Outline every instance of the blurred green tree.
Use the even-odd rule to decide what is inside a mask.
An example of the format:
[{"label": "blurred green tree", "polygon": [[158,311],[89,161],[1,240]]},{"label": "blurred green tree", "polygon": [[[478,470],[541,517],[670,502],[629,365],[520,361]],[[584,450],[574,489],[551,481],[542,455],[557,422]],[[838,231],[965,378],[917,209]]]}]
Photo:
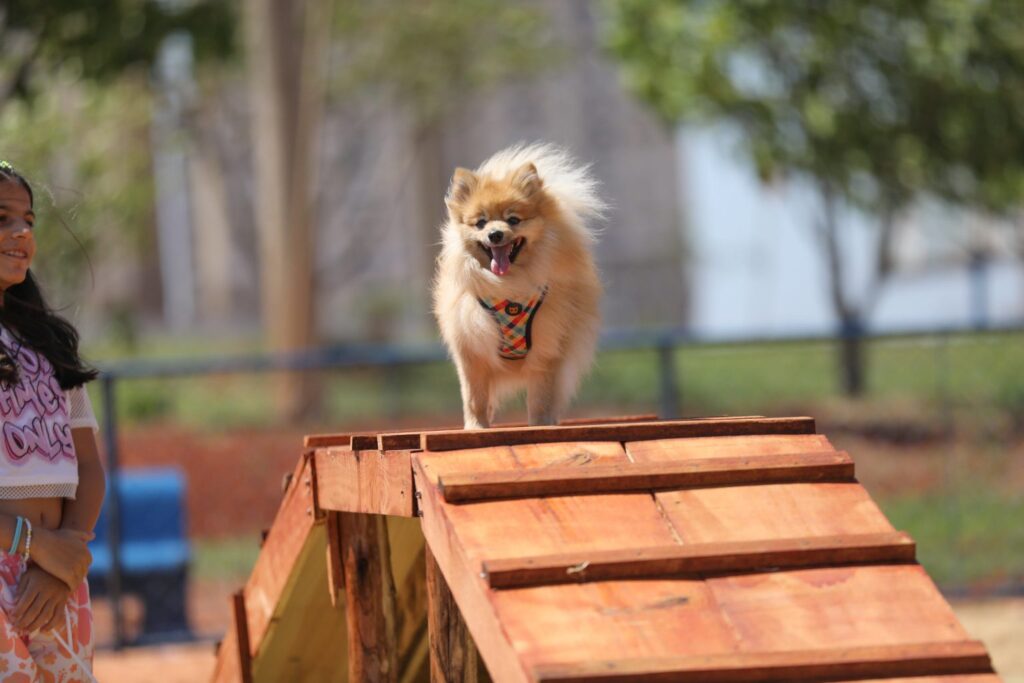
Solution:
[{"label": "blurred green tree", "polygon": [[223,58],[231,54],[234,47],[234,4],[228,0],[201,0],[197,2],[142,0],[3,0],[0,6],[0,109],[10,98],[29,98],[54,71],[66,68],[88,80],[107,80],[120,77],[128,67],[153,65],[164,38],[175,33],[186,33],[191,36],[197,59]]},{"label": "blurred green tree", "polygon": [[[864,391],[865,364],[860,336],[866,318],[893,268],[892,247],[901,214],[923,193],[1000,214],[1015,211],[1024,195],[1024,13],[1016,0],[911,0],[903,3],[878,0],[764,0],[745,2],[708,2],[704,0],[610,0],[607,42],[612,53],[621,61],[629,86],[668,122],[727,122],[740,131],[744,153],[764,181],[788,173],[810,180],[820,196],[822,211],[815,228],[829,272],[831,301],[843,333],[840,354],[843,388],[852,396]],[[851,205],[873,218],[877,231],[871,283],[859,297],[850,289],[840,237],[842,209]]]},{"label": "blurred green tree", "polygon": [[10,102],[0,113],[0,140],[4,141],[1,154],[9,158],[34,186],[39,229],[35,235],[40,248],[34,265],[59,308],[81,299],[71,294],[81,291],[90,255],[102,251],[104,264],[129,263],[140,249],[144,249],[152,211],[152,190],[148,139],[149,103],[145,88],[133,78],[102,87],[72,81],[55,74],[30,102],[20,99]]},{"label": "blurred green tree", "polygon": [[[511,73],[526,73],[546,56],[537,47],[544,34],[542,11],[495,0],[250,0],[244,4],[256,178],[255,219],[260,239],[262,309],[269,348],[280,353],[301,351],[317,345],[315,249],[316,193],[330,190],[330,179],[319,179],[317,163],[324,104],[332,96],[356,98],[377,96],[384,106],[401,109],[411,123],[410,165],[422,206],[422,239],[410,238],[413,245],[434,245],[448,170],[443,168],[439,119],[461,97],[492,84]],[[319,389],[315,378],[294,373],[279,378],[275,396],[281,416],[297,417],[319,409]],[[409,293],[409,297],[424,297],[417,310],[427,311],[425,290]]]},{"label": "blurred green tree", "polygon": [[[366,91],[383,94],[408,117],[411,124],[411,161],[421,220],[424,272],[418,275],[425,280],[431,278],[439,243],[437,229],[444,212],[442,199],[453,169],[445,167],[442,150],[444,117],[466,99],[499,83],[527,78],[559,64],[567,57],[549,28],[549,19],[542,3],[511,3],[500,0],[379,0],[375,2],[340,1],[335,23],[340,44],[339,68],[331,86],[340,97]],[[433,319],[430,315],[425,290],[415,309],[423,311],[425,324],[433,330]]]},{"label": "blurred green tree", "polygon": [[[225,59],[234,51],[233,3],[224,0],[178,3],[149,0],[1,0],[0,13],[0,156],[9,157],[35,186],[40,217],[40,257],[35,265],[57,305],[65,308],[82,285],[90,253],[101,252],[103,264],[134,264],[147,249],[153,199],[149,130],[153,97],[146,78],[165,38],[174,34],[188,34],[198,60]],[[125,288],[126,300],[111,303],[115,306],[128,305],[133,292]],[[63,222],[74,238],[59,226]]]}]

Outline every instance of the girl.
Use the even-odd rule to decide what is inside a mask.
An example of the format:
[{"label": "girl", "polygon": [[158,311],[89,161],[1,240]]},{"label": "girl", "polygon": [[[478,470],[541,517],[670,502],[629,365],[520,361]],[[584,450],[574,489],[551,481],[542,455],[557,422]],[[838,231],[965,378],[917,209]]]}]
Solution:
[{"label": "girl", "polygon": [[85,576],[92,559],[87,547],[105,494],[105,482],[95,439],[97,428],[84,384],[98,374],[79,358],[77,330],[47,306],[29,268],[35,255],[33,193],[28,182],[6,162],[0,161],[0,426],[0,681],[50,682],[92,681],[92,612]]}]

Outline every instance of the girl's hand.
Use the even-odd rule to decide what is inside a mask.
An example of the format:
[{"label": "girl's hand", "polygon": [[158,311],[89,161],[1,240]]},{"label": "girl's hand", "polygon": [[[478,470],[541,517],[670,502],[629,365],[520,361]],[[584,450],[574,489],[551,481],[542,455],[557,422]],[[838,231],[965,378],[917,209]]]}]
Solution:
[{"label": "girl's hand", "polygon": [[46,530],[41,528],[35,531],[31,551],[31,559],[43,569],[65,583],[69,589],[75,590],[86,576],[89,567],[92,561],[92,556],[87,546],[87,542],[96,536],[92,533],[69,529]]},{"label": "girl's hand", "polygon": [[16,605],[11,615],[11,619],[15,628],[24,633],[31,633],[37,630],[49,631],[63,624],[66,604],[72,592],[64,582],[37,566],[29,566],[22,575],[16,593]]}]

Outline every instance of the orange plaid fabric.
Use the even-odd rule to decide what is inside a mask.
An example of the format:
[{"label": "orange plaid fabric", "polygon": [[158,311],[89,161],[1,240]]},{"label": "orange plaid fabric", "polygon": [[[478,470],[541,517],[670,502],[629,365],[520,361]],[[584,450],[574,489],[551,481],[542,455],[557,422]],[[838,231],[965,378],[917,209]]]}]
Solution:
[{"label": "orange plaid fabric", "polygon": [[491,313],[498,325],[501,336],[499,355],[507,360],[521,360],[525,358],[531,346],[531,328],[534,317],[543,302],[548,290],[546,286],[525,304],[507,299],[479,298],[480,304]]}]

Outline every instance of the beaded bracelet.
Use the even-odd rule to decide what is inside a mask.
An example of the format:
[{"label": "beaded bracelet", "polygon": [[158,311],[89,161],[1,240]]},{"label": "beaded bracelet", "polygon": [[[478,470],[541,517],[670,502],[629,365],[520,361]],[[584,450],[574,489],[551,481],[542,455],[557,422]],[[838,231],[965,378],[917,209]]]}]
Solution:
[{"label": "beaded bracelet", "polygon": [[11,547],[7,554],[14,555],[17,551],[20,540],[23,525],[25,521],[23,517],[19,516],[17,518],[15,530]]},{"label": "beaded bracelet", "polygon": [[26,517],[25,522],[26,529],[25,542],[25,547],[22,555],[26,561],[29,559],[33,533],[31,522]]}]

